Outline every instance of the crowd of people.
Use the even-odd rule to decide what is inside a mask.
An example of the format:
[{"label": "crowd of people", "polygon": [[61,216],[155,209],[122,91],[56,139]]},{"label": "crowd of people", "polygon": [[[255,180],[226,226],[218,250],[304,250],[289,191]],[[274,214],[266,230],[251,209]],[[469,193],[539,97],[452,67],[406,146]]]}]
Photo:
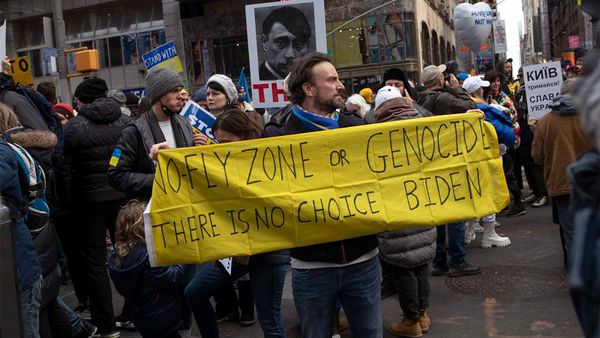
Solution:
[{"label": "crowd of people", "polygon": [[[215,74],[192,97],[184,88],[181,76],[165,68],[152,69],[146,77],[146,96],[141,99],[107,87],[101,78],[87,78],[75,89],[73,106],[58,102],[52,83],[41,83],[36,90],[17,87],[8,73],[5,59],[0,76],[0,183],[2,202],[10,208],[15,243],[18,286],[25,337],[120,337],[119,329],[138,330],[143,337],[189,337],[194,320],[203,338],[219,336],[219,321],[236,321],[242,326],[254,326],[257,319],[265,337],[286,337],[281,305],[286,274],[291,270],[293,297],[303,337],[330,337],[349,327],[354,337],[383,337],[381,299],[397,293],[403,319],[385,326],[392,335],[417,338],[430,331],[429,304],[430,275],[456,278],[480,273],[480,268],[467,262],[465,249],[481,233],[482,248],[506,248],[512,240],[495,232],[501,225],[496,214],[435,227],[410,228],[322,244],[294,248],[245,257],[235,257],[229,273],[219,261],[196,265],[150,266],[145,239],[143,213],[152,194],[157,153],[164,149],[209,145],[208,136],[195,132],[187,119],[178,114],[187,101],[191,99],[217,117],[212,132],[219,143],[223,143],[451,114],[476,112],[495,127],[511,202],[502,213],[508,218],[526,214],[526,206],[543,207],[551,202],[554,222],[560,225],[565,267],[570,270],[575,302],[584,330],[597,330],[589,312],[598,311],[597,294],[587,288],[595,280],[586,269],[598,259],[587,254],[595,244],[583,232],[597,237],[599,176],[598,139],[598,109],[586,101],[574,101],[585,79],[569,75],[548,114],[538,120],[529,117],[522,68],[513,80],[512,59],[501,60],[497,69],[476,76],[458,72],[455,63],[427,66],[421,71],[419,84],[413,81],[399,67],[386,70],[379,88],[364,88],[350,97],[328,55],[313,52],[296,60],[284,82],[290,105],[274,112],[255,109],[246,100],[244,90],[225,75]],[[60,285],[71,282],[79,305],[71,310],[59,296]],[[125,301],[119,315],[114,314],[111,282]],[[592,62],[582,70],[588,77],[598,76]],[[596,113],[583,118],[588,124],[582,129],[582,106]],[[522,197],[524,172],[531,195]],[[597,91],[589,96],[597,101]]]}]

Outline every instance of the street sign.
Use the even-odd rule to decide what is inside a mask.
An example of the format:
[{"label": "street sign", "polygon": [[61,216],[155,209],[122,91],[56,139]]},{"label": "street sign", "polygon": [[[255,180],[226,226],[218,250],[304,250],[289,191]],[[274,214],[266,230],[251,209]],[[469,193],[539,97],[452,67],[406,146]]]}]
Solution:
[{"label": "street sign", "polygon": [[29,61],[27,56],[22,56],[24,57],[19,57],[10,59],[11,64],[11,68],[8,73],[13,77],[14,82],[20,84],[27,86],[33,86],[33,79],[32,75]]}]

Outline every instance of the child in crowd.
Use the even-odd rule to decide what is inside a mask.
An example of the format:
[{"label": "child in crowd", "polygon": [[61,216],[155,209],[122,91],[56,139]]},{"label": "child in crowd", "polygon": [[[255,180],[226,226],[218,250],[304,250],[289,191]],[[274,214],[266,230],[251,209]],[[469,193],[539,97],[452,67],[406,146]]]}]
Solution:
[{"label": "child in crowd", "polygon": [[177,287],[183,276],[183,268],[179,265],[154,268],[150,266],[145,239],[143,215],[145,203],[135,200],[130,200],[119,212],[116,224],[116,238],[115,251],[111,256],[108,263],[111,278],[117,290],[133,308],[133,322],[143,337],[180,338],[178,331],[182,324],[181,313],[181,301],[177,291]]}]

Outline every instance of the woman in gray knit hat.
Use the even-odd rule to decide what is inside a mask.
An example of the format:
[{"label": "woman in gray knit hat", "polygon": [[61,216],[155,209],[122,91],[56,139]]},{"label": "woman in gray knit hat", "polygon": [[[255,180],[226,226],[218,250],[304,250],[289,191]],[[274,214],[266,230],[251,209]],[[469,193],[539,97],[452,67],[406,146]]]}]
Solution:
[{"label": "woman in gray knit hat", "polygon": [[231,108],[239,108],[238,101],[238,95],[237,90],[231,78],[221,74],[215,74],[209,78],[206,85],[207,93],[207,101],[210,112],[217,117],[219,115],[224,111]]}]

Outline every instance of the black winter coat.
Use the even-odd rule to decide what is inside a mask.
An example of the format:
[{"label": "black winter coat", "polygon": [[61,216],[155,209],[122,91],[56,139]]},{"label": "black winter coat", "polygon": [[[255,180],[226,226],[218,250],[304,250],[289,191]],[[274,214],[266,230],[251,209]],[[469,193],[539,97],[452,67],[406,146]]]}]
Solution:
[{"label": "black winter coat", "polygon": [[0,74],[0,101],[11,108],[17,116],[21,125],[28,129],[43,130],[48,130],[48,126],[43,117],[29,101],[22,95],[12,90],[15,88],[15,84],[11,76],[1,73]]},{"label": "black winter coat", "polygon": [[[124,129],[122,134],[115,149],[119,156],[118,160],[109,167],[108,172],[109,182],[113,188],[126,194],[131,198],[136,198],[147,201],[151,197],[155,171],[154,163],[149,158],[150,147],[155,143],[148,122],[147,114],[153,112],[149,111],[140,116],[138,119],[134,120]],[[192,128],[189,121],[180,115],[176,115],[175,117],[182,128],[186,142],[186,146],[193,146],[192,134],[193,136]]]},{"label": "black winter coat", "polygon": [[136,328],[143,337],[165,337],[179,329],[182,323],[181,316],[181,305],[177,287],[183,278],[183,268],[179,265],[152,268],[149,263],[146,245],[137,245],[131,249],[127,255],[119,262],[113,252],[108,262],[110,276],[117,290],[133,308],[133,320]]},{"label": "black winter coat", "polygon": [[70,196],[67,200],[80,202],[84,201],[93,202],[108,202],[125,198],[124,194],[113,189],[108,183],[107,171],[113,150],[130,118],[122,114],[118,103],[110,98],[101,98],[81,108],[78,115],[69,121],[65,127],[65,144],[63,168],[62,170],[67,192]]},{"label": "black winter coat", "polygon": [[[369,235],[340,241],[295,248],[291,249],[291,256],[302,261],[315,262],[321,262],[341,264],[346,264],[360,257],[378,246],[378,241],[376,235]],[[269,123],[265,129],[265,134],[270,137],[303,133],[310,132],[294,114],[290,114],[288,119],[282,124]],[[338,122],[340,128],[364,125],[365,121],[351,115],[340,114]]]}]

